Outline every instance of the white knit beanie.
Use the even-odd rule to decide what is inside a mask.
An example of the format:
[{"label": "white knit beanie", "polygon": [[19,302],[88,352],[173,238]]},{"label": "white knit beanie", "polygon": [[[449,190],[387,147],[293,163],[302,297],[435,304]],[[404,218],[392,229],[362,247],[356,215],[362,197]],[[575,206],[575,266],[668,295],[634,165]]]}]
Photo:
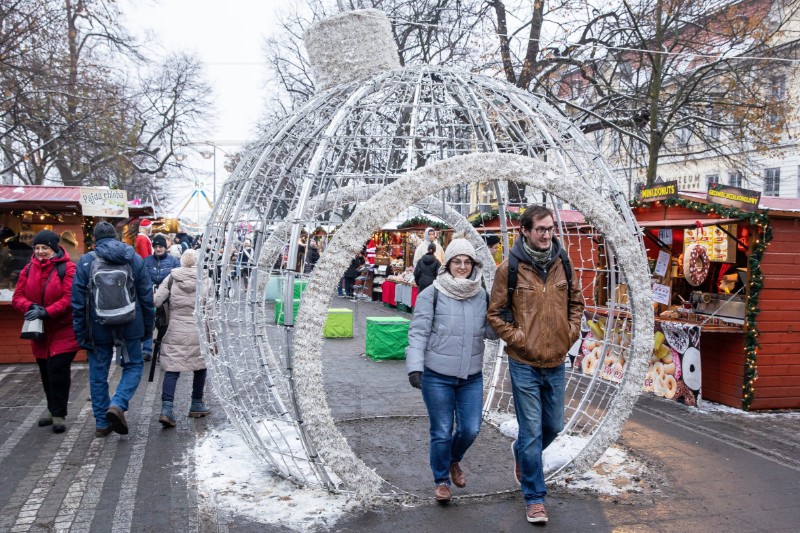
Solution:
[{"label": "white knit beanie", "polygon": [[196,266],[197,258],[197,254],[195,250],[191,249],[187,249],[180,257],[180,263],[182,267],[186,268],[190,268]]},{"label": "white knit beanie", "polygon": [[459,255],[465,255],[470,257],[476,265],[480,265],[480,263],[477,259],[476,251],[471,243],[466,239],[458,238],[452,240],[446,248],[444,266],[448,264],[451,259]]}]

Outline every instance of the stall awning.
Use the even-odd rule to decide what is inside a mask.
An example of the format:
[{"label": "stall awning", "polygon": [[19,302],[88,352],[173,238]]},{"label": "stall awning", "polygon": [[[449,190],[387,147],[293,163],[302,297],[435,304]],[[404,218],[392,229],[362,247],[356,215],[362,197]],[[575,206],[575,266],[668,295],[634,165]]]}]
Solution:
[{"label": "stall awning", "polygon": [[733,223],[740,221],[740,219],[732,218],[694,218],[690,219],[675,219],[667,220],[645,221],[639,221],[639,225],[644,228],[656,228],[679,227],[695,227],[699,222],[702,227]]}]

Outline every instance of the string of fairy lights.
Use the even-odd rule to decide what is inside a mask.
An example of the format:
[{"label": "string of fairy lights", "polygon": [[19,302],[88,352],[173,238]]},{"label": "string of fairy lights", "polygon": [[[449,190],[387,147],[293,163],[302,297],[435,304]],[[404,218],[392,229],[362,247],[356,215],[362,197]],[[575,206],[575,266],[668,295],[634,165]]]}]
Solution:
[{"label": "string of fairy lights", "polygon": [[[750,272],[748,280],[748,302],[744,320],[745,338],[744,342],[745,358],[744,378],[742,388],[742,409],[748,412],[755,397],[755,384],[758,378],[757,361],[757,354],[761,346],[758,340],[760,334],[757,324],[757,319],[761,310],[758,305],[760,293],[763,286],[763,276],[761,266],[762,259],[769,242],[772,238],[772,229],[769,223],[768,209],[757,212],[750,212],[734,207],[715,204],[707,204],[679,198],[665,199],[662,204],[671,207],[681,207],[691,209],[703,214],[714,214],[724,218],[734,218],[743,220],[759,230],[751,247],[751,251],[748,262]],[[655,204],[645,202],[633,201],[631,206],[639,208],[650,208]]]}]

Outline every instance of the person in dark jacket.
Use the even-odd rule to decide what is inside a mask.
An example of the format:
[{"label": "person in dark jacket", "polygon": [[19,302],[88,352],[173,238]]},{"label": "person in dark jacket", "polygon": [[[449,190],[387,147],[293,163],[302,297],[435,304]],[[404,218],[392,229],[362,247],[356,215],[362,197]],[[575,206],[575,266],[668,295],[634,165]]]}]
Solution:
[{"label": "person in dark jacket", "polygon": [[365,264],[365,260],[363,256],[363,250],[355,255],[344,275],[345,296],[352,298],[354,296],[353,289],[355,282],[355,280],[359,275],[358,269]]},{"label": "person in dark jacket", "polygon": [[[73,325],[78,344],[87,350],[88,354],[91,401],[96,424],[95,437],[106,437],[112,430],[120,434],[128,434],[128,428],[124,413],[139,384],[143,371],[142,342],[152,337],[155,313],[153,298],[153,285],[143,261],[134,251],[132,247],[119,241],[114,226],[106,222],[99,222],[93,232],[95,244],[94,252],[82,256],[78,262],[72,289]],[[97,256],[112,264],[130,264],[135,290],[135,316],[130,322],[116,326],[108,326],[100,324],[89,294],[89,282],[93,263]],[[122,350],[122,376],[113,397],[109,398],[108,374],[113,359],[115,346]]]},{"label": "person in dark jacket", "polygon": [[418,287],[418,291],[421,292],[433,283],[437,276],[438,271],[441,265],[435,255],[437,249],[435,243],[430,243],[426,254],[418,261],[414,271],[414,276],[415,282]]},{"label": "person in dark jacket", "polygon": [[[180,268],[180,261],[167,253],[167,242],[165,237],[158,233],[152,240],[153,249],[154,253],[144,259],[144,264],[147,271],[153,284],[154,291],[169,274],[175,268]],[[142,346],[143,358],[144,361],[150,361],[152,357],[153,347],[153,340],[152,337],[143,342]]]},{"label": "person in dark jacket", "polygon": [[429,458],[435,484],[434,497],[440,504],[451,500],[451,481],[457,488],[466,486],[466,477],[460,465],[466,453],[475,440],[480,430],[483,394],[482,370],[485,338],[496,338],[486,319],[487,295],[481,284],[481,264],[472,244],[466,239],[458,238],[451,241],[445,253],[445,262],[431,286],[419,293],[409,329],[406,356],[409,384],[421,390],[430,420],[430,443]]},{"label": "person in dark jacket", "polygon": [[312,240],[309,244],[309,248],[305,258],[304,265],[304,274],[310,274],[313,270],[320,257],[320,255],[316,241]]},{"label": "person in dark jacket", "polygon": [[[32,351],[38,365],[49,410],[39,418],[38,426],[51,426],[54,433],[64,433],[71,382],[71,364],[79,348],[72,326],[73,317],[70,305],[72,283],[76,268],[66,251],[59,246],[59,236],[52,231],[42,230],[33,239],[34,253],[28,266],[22,270],[13,295],[12,307],[25,315],[26,320],[39,319],[44,320],[44,338],[31,341]],[[63,264],[63,280],[58,272],[58,264]]]}]

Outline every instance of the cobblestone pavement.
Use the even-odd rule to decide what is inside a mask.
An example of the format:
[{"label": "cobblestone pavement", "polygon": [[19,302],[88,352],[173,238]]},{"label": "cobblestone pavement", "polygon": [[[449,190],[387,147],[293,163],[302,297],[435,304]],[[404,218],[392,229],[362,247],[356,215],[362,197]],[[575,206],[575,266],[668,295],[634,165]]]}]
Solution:
[{"label": "cobblestone pavement", "polygon": [[[96,439],[88,394],[88,366],[84,363],[73,365],[73,382],[66,433],[57,435],[35,423],[46,406],[35,364],[0,366],[0,533],[33,531],[236,532],[285,531],[281,526],[258,524],[215,505],[214,494],[198,494],[194,455],[195,443],[211,429],[228,424],[212,393],[207,398],[215,413],[201,420],[177,415],[178,427],[165,432],[157,421],[161,382],[147,383],[145,375],[128,412],[131,435]],[[626,425],[620,443],[632,457],[644,462],[651,473],[638,491],[614,497],[555,486],[547,503],[551,516],[548,531],[712,531],[726,528],[731,531],[796,531],[800,515],[800,416],[772,415],[746,416],[741,414],[697,411],[652,397],[643,397]],[[363,357],[363,332],[358,325],[353,341],[326,342],[324,362],[328,400],[336,419],[360,457],[393,483],[424,494],[430,489],[427,461],[427,425],[421,400],[406,382],[403,361],[375,362]],[[462,499],[445,507],[426,502],[414,507],[381,506],[346,516],[333,527],[334,531],[529,531],[519,493],[514,487],[507,450],[508,440],[492,428],[484,429],[464,466],[470,481],[463,494],[498,493],[494,496]],[[176,415],[188,411],[191,380],[182,374],[176,396]],[[376,304],[359,304],[360,319],[391,312]],[[116,367],[111,380],[118,380],[120,370]]]}]

